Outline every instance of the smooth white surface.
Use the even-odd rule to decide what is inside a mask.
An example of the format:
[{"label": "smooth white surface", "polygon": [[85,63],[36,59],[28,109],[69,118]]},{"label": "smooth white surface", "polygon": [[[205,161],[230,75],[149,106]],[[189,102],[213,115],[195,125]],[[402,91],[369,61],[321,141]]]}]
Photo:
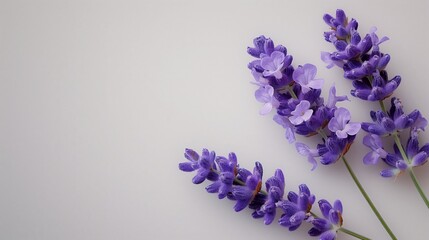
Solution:
[{"label": "smooth white surface", "polygon": [[[333,47],[324,41],[322,32],[327,29],[321,18],[323,14],[341,8],[359,21],[361,32],[367,32],[372,25],[378,26],[380,35],[392,38],[381,47],[392,56],[389,71],[391,75],[400,74],[404,79],[396,95],[402,98],[407,110],[420,109],[425,116],[429,116],[427,62],[429,36],[427,31],[428,1],[248,1],[81,1],[2,1],[0,9],[0,239],[280,239],[311,239],[306,234],[308,225],[293,233],[275,224],[266,227],[262,221],[251,219],[249,209],[236,214],[232,209],[233,203],[204,192],[205,183],[199,186],[191,184],[192,174],[179,172],[177,166],[183,159],[183,150],[187,147],[200,151],[204,146],[222,155],[235,150],[242,166],[252,168],[255,160],[261,161],[265,168],[265,180],[279,167],[286,175],[286,189],[295,191],[300,183],[306,183],[318,197],[330,200],[342,199],[344,207],[344,226],[375,239],[390,239],[356,188],[342,163],[310,171],[310,166],[284,138],[283,130],[268,117],[258,116],[260,105],[253,97],[255,87],[248,82],[253,79],[246,66],[251,59],[245,52],[254,37],[263,34],[286,46],[294,58],[294,65],[310,62],[319,67],[318,77],[326,79],[326,89],[335,81],[338,93],[347,94],[350,86],[342,77],[341,70],[326,70],[319,57],[320,51],[331,51]],[[360,160],[367,150],[361,144],[362,132],[348,156],[355,171],[382,214],[399,239],[414,240],[428,240],[428,212],[407,176],[386,180],[377,175],[382,166],[365,167]],[[368,109],[378,107],[353,99],[343,104],[352,110],[354,121],[369,120]],[[415,170],[425,191],[429,195],[429,168],[428,164]],[[355,239],[340,233],[339,239]],[[425,132],[423,139],[429,141],[429,135]]]}]

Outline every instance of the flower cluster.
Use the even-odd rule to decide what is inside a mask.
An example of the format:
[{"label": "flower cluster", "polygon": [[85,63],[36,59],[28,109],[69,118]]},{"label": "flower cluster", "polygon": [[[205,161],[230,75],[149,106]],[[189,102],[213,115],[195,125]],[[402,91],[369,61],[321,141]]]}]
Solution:
[{"label": "flower cluster", "polygon": [[354,89],[350,92],[354,96],[365,100],[374,101],[382,100],[390,96],[394,90],[398,87],[401,81],[401,76],[396,76],[389,80],[387,73],[385,69],[390,60],[390,55],[380,52],[379,45],[389,39],[387,37],[379,38],[376,33],[377,28],[372,28],[371,31],[362,38],[357,30],[358,24],[355,19],[348,20],[343,10],[338,9],[335,17],[325,13],[323,20],[331,27],[330,31],[324,33],[325,40],[333,44],[337,51],[332,53],[326,52],[322,52],[322,60],[326,62],[329,69],[335,65],[343,68],[344,72],[344,77],[353,81]]},{"label": "flower cluster", "polygon": [[215,152],[210,152],[206,149],[203,149],[201,156],[193,150],[187,148],[184,155],[188,161],[179,164],[179,169],[186,172],[191,172],[196,171],[196,174],[192,181],[196,184],[200,184],[206,180],[213,182],[206,187],[207,192],[212,193],[217,193],[220,199],[227,198],[236,202],[233,209],[238,212],[248,207],[253,210],[252,216],[255,218],[263,218],[266,225],[271,224],[275,218],[278,209],[283,212],[278,222],[281,226],[287,227],[291,232],[297,229],[305,222],[312,224],[313,227],[308,232],[310,236],[319,236],[319,240],[335,240],[338,230],[343,230],[342,205],[339,200],[335,201],[333,207],[327,200],[323,199],[319,200],[318,204],[323,216],[322,218],[316,216],[311,210],[316,199],[305,184],[300,184],[298,193],[290,191],[284,199],[285,179],[283,173],[280,169],[276,170],[274,175],[266,180],[264,191],[262,182],[263,169],[261,164],[257,161],[252,172],[239,166],[237,162],[237,158],[234,153],[230,153],[228,157],[216,156]]},{"label": "flower cluster", "polygon": [[255,80],[253,83],[258,86],[255,95],[256,99],[264,104],[260,111],[262,115],[269,114],[273,109],[277,110],[273,120],[285,128],[287,140],[291,143],[296,140],[295,134],[310,136],[318,134],[323,137],[323,142],[313,149],[302,143],[296,143],[296,147],[299,153],[307,157],[308,161],[313,165],[313,170],[317,165],[316,157],[324,165],[333,164],[347,152],[361,126],[357,123],[350,122],[351,118],[350,112],[346,109],[336,107],[336,102],[347,100],[347,96],[337,96],[335,86],[330,87],[328,99],[326,105],[321,95],[321,89],[323,85],[323,79],[316,78],[317,68],[311,64],[300,65],[295,69],[292,65],[292,56],[287,54],[287,48],[281,45],[275,46],[272,40],[263,36],[260,36],[254,39],[254,47],[248,47],[248,53],[256,59],[248,64]]},{"label": "flower cluster", "polygon": [[[386,68],[391,56],[381,52],[379,45],[387,40],[387,37],[378,38],[375,26],[362,39],[358,31],[358,22],[354,19],[348,20],[343,10],[338,9],[335,17],[328,14],[324,15],[323,19],[331,27],[330,31],[324,33],[325,40],[333,44],[337,51],[331,53],[322,52],[321,57],[328,65],[328,69],[335,65],[343,68],[345,78],[353,80],[354,89],[350,90],[352,95],[363,100],[374,101],[379,101],[382,110],[370,111],[372,122],[362,122],[362,129],[368,133],[363,143],[372,150],[363,159],[365,164],[376,164],[380,158],[389,166],[379,173],[384,177],[396,176],[403,171],[410,170],[414,167],[422,165],[427,162],[429,143],[419,149],[418,133],[427,126],[427,121],[417,109],[406,115],[400,100],[394,97],[390,98],[390,109],[386,110],[383,101],[391,96],[393,92],[399,85],[402,77],[396,76],[389,80]],[[382,138],[392,136],[395,142],[390,152],[384,147]],[[401,132],[410,132],[406,145],[401,142]]]}]

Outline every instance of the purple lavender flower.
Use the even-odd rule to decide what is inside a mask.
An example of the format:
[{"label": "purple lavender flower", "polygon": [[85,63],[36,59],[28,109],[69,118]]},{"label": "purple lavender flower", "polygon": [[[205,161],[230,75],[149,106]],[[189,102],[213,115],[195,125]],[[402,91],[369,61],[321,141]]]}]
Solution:
[{"label": "purple lavender flower", "polygon": [[427,124],[427,120],[422,117],[421,113],[417,110],[415,110],[409,114],[405,114],[401,102],[396,98],[391,98],[391,108],[387,113],[383,111],[371,111],[370,115],[373,121],[373,123],[366,122],[362,123],[362,129],[370,133],[381,135],[390,134],[396,131],[414,127],[424,130]]},{"label": "purple lavender flower", "polygon": [[216,159],[216,163],[218,164],[220,172],[219,175],[219,179],[210,185],[206,187],[206,190],[211,193],[218,193],[219,200],[225,198],[232,189],[233,183],[235,178],[237,174],[237,169],[238,167],[237,162],[237,158],[235,153],[230,153],[227,159],[226,157],[218,156]]},{"label": "purple lavender flower", "polygon": [[[335,162],[346,153],[353,140],[356,133],[359,128],[359,124],[350,122],[350,113],[343,108],[337,111],[347,111],[348,115],[334,117],[337,110],[336,103],[349,99],[345,96],[337,96],[335,86],[331,87],[326,105],[321,95],[321,88],[324,80],[316,78],[317,68],[311,64],[305,64],[295,69],[291,66],[292,56],[286,55],[286,51],[275,50],[272,40],[261,36],[254,40],[255,47],[248,48],[248,52],[257,59],[251,62],[249,66],[259,88],[255,94],[256,100],[265,103],[259,113],[268,114],[272,109],[276,109],[277,113],[273,119],[286,130],[286,139],[291,143],[295,141],[295,134],[310,136],[326,133],[327,139],[313,151],[298,144],[299,151],[306,156],[315,169],[316,163],[316,158],[320,157],[321,164],[330,164]],[[360,42],[370,41],[370,37],[361,40],[355,35],[356,47],[360,53],[367,50]],[[339,49],[344,45],[342,50],[347,51],[344,40],[338,38],[336,44]],[[352,23],[348,26],[344,25],[344,31],[349,32],[356,26]],[[335,19],[333,25],[339,24]],[[351,49],[347,54],[352,54]],[[339,63],[339,59],[334,62]],[[331,129],[326,127],[330,125]]]},{"label": "purple lavender flower", "polygon": [[262,35],[254,39],[253,44],[254,42],[254,47],[248,47],[247,52],[251,55],[257,58],[260,58],[269,55],[271,55],[272,52],[277,51],[281,52],[286,55],[287,51],[285,47],[281,45],[275,46],[274,48],[274,44],[272,40]]},{"label": "purple lavender flower", "polygon": [[343,108],[339,108],[335,111],[333,119],[332,117],[330,121],[329,120],[328,128],[337,135],[338,138],[343,139],[348,137],[349,136],[356,135],[358,131],[359,131],[361,127],[359,123],[354,123],[350,122],[351,117],[350,113],[347,109]]},{"label": "purple lavender flower", "polygon": [[189,160],[189,162],[184,162],[179,164],[179,169],[186,172],[197,171],[196,176],[192,180],[194,184],[199,184],[203,182],[203,181],[207,179],[211,181],[214,181],[218,179],[218,174],[211,170],[216,169],[214,162],[215,156],[215,152],[210,152],[206,149],[203,150],[201,157],[194,151],[190,149],[185,149],[185,158]]},{"label": "purple lavender flower", "polygon": [[357,30],[358,26],[357,22],[353,18],[349,23],[347,19],[342,17],[345,16],[344,11],[339,9],[335,18],[328,14],[324,15],[323,20],[331,27],[331,31],[325,33],[325,40],[332,43],[335,47],[337,51],[332,53],[322,52],[321,56],[322,60],[328,64],[327,68],[331,68],[335,65],[344,69],[344,77],[353,80],[353,84],[355,88],[350,92],[354,96],[364,100],[375,101],[382,100],[390,96],[399,85],[401,80],[400,76],[396,76],[389,80],[387,74],[384,70],[390,59],[390,55],[379,52],[379,45],[383,42],[388,40],[387,36],[380,39],[375,33],[376,29],[374,26],[369,33],[362,38]]},{"label": "purple lavender flower", "polygon": [[317,147],[320,155],[321,156],[320,160],[321,164],[325,165],[329,165],[334,163],[338,161],[338,159],[342,157],[348,150],[352,141],[353,141],[354,137],[355,136],[349,136],[346,138],[338,138],[334,133],[333,135],[328,137],[325,139],[323,144],[319,144]]},{"label": "purple lavender flower", "polygon": [[302,155],[307,157],[308,162],[313,166],[311,170],[313,171],[317,166],[317,162],[315,158],[316,157],[320,157],[320,154],[318,149],[310,149],[306,144],[297,142],[295,145],[296,148],[298,153]]},{"label": "purple lavender flower", "polygon": [[326,107],[331,108],[335,108],[337,102],[346,101],[344,100],[349,100],[347,96],[346,95],[340,96],[336,96],[336,89],[334,85],[330,88],[329,93],[328,100],[326,104]]},{"label": "purple lavender flower", "polygon": [[296,140],[295,135],[294,133],[295,129],[294,125],[291,123],[287,117],[278,115],[275,115],[273,118],[274,121],[280,125],[286,130],[285,132],[285,136],[289,143],[293,143]]},{"label": "purple lavender flower", "polygon": [[377,29],[374,25],[370,30],[369,33],[369,34],[371,38],[373,49],[373,51],[379,52],[379,45],[384,42],[388,40],[389,40],[389,38],[385,36],[380,39],[379,38],[376,33]]},{"label": "purple lavender flower", "polygon": [[429,200],[425,195],[412,169],[415,164],[417,166],[427,161],[423,153],[415,155],[405,151],[402,145],[400,132],[406,129],[410,129],[412,133],[415,129],[424,129],[427,124],[427,120],[423,118],[418,110],[415,110],[409,114],[405,114],[398,99],[392,97],[390,110],[386,111],[384,100],[390,97],[397,88],[401,82],[401,77],[398,75],[390,79],[386,70],[387,65],[390,61],[390,55],[380,51],[380,44],[388,40],[387,36],[380,39],[377,35],[375,27],[371,28],[370,32],[362,38],[357,30],[358,26],[356,20],[352,19],[348,21],[343,10],[337,10],[337,14],[335,18],[328,14],[324,15],[323,19],[330,27],[330,31],[324,33],[325,40],[335,45],[336,51],[329,53],[322,53],[321,57],[329,65],[326,67],[330,68],[336,65],[343,68],[344,73],[344,77],[353,81],[352,95],[363,100],[372,101],[379,101],[381,111],[371,111],[372,123],[362,123],[362,129],[372,134],[383,136],[390,136],[396,144],[394,146],[395,154],[387,153],[383,149],[382,144],[377,137],[366,138],[365,144],[373,150],[364,157],[365,164],[375,164],[380,157],[389,167],[381,172],[382,176],[389,177],[396,176],[400,173],[406,170],[412,179],[414,184],[427,207],[429,208]]},{"label": "purple lavender flower", "polygon": [[270,56],[266,56],[261,59],[261,65],[265,70],[263,73],[264,76],[273,76],[277,79],[281,79],[283,75],[282,72],[284,65],[285,58],[285,54],[281,52],[277,51],[273,51]]},{"label": "purple lavender flower", "polygon": [[321,60],[327,64],[326,68],[327,67],[329,69],[335,66],[335,65],[342,68],[344,66],[344,62],[339,60],[333,60],[331,54],[332,53],[326,52],[321,52]]},{"label": "purple lavender flower", "polygon": [[[396,76],[390,80],[382,77],[378,71],[373,73],[371,77],[373,82],[369,84],[365,81],[354,81],[353,84],[356,89],[350,91],[352,95],[361,99],[371,101],[376,101],[383,100],[392,95],[393,91],[397,89],[401,81],[401,76]],[[345,77],[352,79],[358,79],[365,76],[368,66],[363,65],[361,68],[358,68],[345,72]]]},{"label": "purple lavender flower", "polygon": [[310,109],[310,102],[303,100],[296,106],[295,110],[291,112],[291,116],[289,118],[290,122],[293,124],[297,125],[302,123],[310,119],[311,116],[314,110]]},{"label": "purple lavender flower", "polygon": [[374,134],[369,134],[365,136],[363,140],[363,144],[371,149],[372,151],[368,153],[364,156],[363,162],[366,164],[376,164],[380,158],[386,158],[387,154],[387,153],[383,148],[382,140],[381,139],[378,135]]},{"label": "purple lavender flower", "polygon": [[335,201],[333,206],[326,200],[323,199],[318,202],[319,206],[324,218],[316,218],[312,220],[313,227],[309,231],[309,236],[320,236],[319,239],[322,240],[334,240],[336,237],[338,229],[340,229],[343,223],[342,214],[343,210],[341,202],[338,200]]},{"label": "purple lavender flower", "polygon": [[255,96],[258,101],[264,103],[264,106],[260,109],[260,113],[261,115],[265,115],[269,113],[273,108],[277,108],[279,106],[279,102],[274,96],[274,91],[273,87],[269,85],[264,85],[266,86],[262,86],[255,92]]},{"label": "purple lavender flower", "polygon": [[263,74],[259,72],[254,69],[252,69],[252,74],[255,80],[255,82],[250,82],[252,83],[259,86],[265,86],[269,84],[269,83],[268,79],[264,78]]},{"label": "purple lavender flower", "polygon": [[[230,153],[228,157],[218,156],[215,161],[210,171],[221,176],[218,178],[207,178],[207,180],[214,182],[205,188],[210,192],[219,192],[219,198],[224,198],[225,193],[229,200],[237,201],[233,210],[240,211],[247,207],[254,210],[252,214],[253,218],[264,218],[264,223],[268,225],[274,221],[278,207],[283,211],[278,223],[281,225],[287,227],[290,231],[294,231],[304,223],[313,223],[313,228],[308,232],[312,236],[316,236],[320,235],[322,239],[329,239],[330,233],[340,228],[342,223],[342,207],[339,201],[335,202],[333,210],[329,210],[330,204],[325,200],[319,201],[319,205],[324,215],[325,219],[318,219],[311,211],[313,205],[316,199],[305,184],[300,184],[298,193],[291,191],[287,194],[287,199],[284,199],[284,193],[285,181],[283,173],[280,169],[276,170],[274,176],[270,177],[265,183],[267,192],[261,190],[263,169],[260,163],[256,161],[253,173],[244,168],[238,168],[237,158],[234,153]],[[191,162],[180,163],[179,168],[184,171],[192,171],[200,169],[198,161],[210,152],[204,148],[201,158],[195,151],[189,149],[185,149],[185,157]],[[334,211],[340,212],[336,217],[332,212]],[[228,175],[225,180],[223,175]]]},{"label": "purple lavender flower", "polygon": [[293,74],[293,78],[301,87],[304,94],[311,90],[312,89],[321,89],[323,85],[323,79],[315,79],[316,73],[317,73],[317,69],[314,65],[310,64],[305,64],[304,66],[300,66],[295,70]]},{"label": "purple lavender flower", "polygon": [[233,186],[232,190],[232,194],[237,201],[234,207],[234,211],[240,211],[247,207],[254,199],[261,189],[262,183],[262,166],[258,161],[252,173],[245,169],[238,169],[238,178],[243,180],[246,184],[243,186]]},{"label": "purple lavender flower", "polygon": [[425,164],[427,160],[429,152],[429,143],[425,145],[421,148],[419,148],[418,134],[418,130],[414,127],[411,131],[409,140],[408,140],[406,148],[405,156],[400,152],[399,147],[403,147],[395,144],[394,147],[394,154],[389,153],[383,159],[390,167],[381,171],[380,175],[384,177],[391,177],[396,176],[405,170]]},{"label": "purple lavender flower", "polygon": [[277,169],[274,176],[270,178],[266,181],[266,188],[268,193],[268,197],[265,203],[257,210],[251,215],[255,218],[260,218],[264,217],[264,222],[267,226],[272,223],[276,215],[277,202],[283,199],[285,183],[283,172],[279,169]]},{"label": "purple lavender flower", "polygon": [[288,227],[290,231],[294,231],[301,225],[303,221],[307,220],[311,216],[310,211],[315,200],[315,196],[311,194],[309,188],[305,184],[299,185],[299,194],[291,191],[287,196],[288,200],[284,200],[280,202],[276,205],[284,211],[284,213],[279,220],[279,224],[283,226]]}]

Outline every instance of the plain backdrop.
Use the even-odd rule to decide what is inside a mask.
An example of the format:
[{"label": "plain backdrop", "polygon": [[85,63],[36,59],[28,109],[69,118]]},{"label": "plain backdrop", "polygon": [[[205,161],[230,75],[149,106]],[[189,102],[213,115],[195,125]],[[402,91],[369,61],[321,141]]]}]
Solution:
[{"label": "plain backdrop", "polygon": [[[190,0],[97,1],[93,0],[59,1],[41,1],[1,0],[0,5],[0,239],[16,240],[37,239],[247,239],[312,239],[306,235],[309,224],[292,233],[277,224],[265,226],[261,220],[252,219],[250,209],[235,213],[232,209],[234,203],[205,192],[206,183],[194,185],[190,182],[194,174],[179,172],[177,163],[184,161],[183,152],[186,147],[199,151],[203,148],[214,150],[221,156],[235,150],[242,167],[253,168],[254,161],[262,161],[267,179],[278,168],[283,169],[286,179],[286,191],[296,191],[299,184],[306,183],[318,198],[341,199],[344,206],[344,226],[377,240],[390,239],[350,178],[342,162],[329,166],[320,166],[312,173],[310,164],[285,140],[283,129],[272,121],[272,116],[259,116],[260,105],[254,98],[255,86],[249,83],[253,79],[246,65],[252,59],[245,51],[255,37],[263,34],[286,46],[294,58],[294,65],[312,63],[318,67],[318,77],[324,78],[326,89],[335,82],[338,94],[349,94],[350,82],[344,80],[340,69],[327,70],[320,58],[320,51],[332,51],[333,47],[324,41],[323,33],[327,28],[322,19],[323,14],[341,8],[359,21],[362,35],[376,25],[380,36],[389,36],[391,40],[382,45],[383,51],[391,54],[390,75],[400,74],[403,80],[395,95],[401,98],[408,112],[418,107],[425,116],[429,116],[427,63],[429,35],[427,29],[429,10],[428,1],[354,1]],[[360,144],[364,133],[360,132],[348,156],[350,163],[375,204],[400,240],[428,240],[429,214],[407,175],[392,179],[382,179],[378,174],[384,165],[364,166],[361,159],[368,150]],[[374,109],[378,106],[350,97],[352,101],[339,104],[351,109],[354,121],[369,121],[369,109]],[[429,163],[415,170],[424,190],[429,195]],[[429,141],[429,133],[422,133],[421,141]],[[355,239],[340,233],[338,239]],[[298,138],[302,141],[314,144],[316,140]]]}]

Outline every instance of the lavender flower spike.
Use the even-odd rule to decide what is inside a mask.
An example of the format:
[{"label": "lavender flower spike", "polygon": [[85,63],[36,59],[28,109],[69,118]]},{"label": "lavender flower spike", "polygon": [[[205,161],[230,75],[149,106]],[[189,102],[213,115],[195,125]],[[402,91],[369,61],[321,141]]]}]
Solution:
[{"label": "lavender flower spike", "polygon": [[360,123],[351,123],[350,121],[351,117],[350,113],[347,109],[343,108],[338,108],[335,112],[333,117],[330,121],[328,125],[329,130],[330,130],[336,134],[338,138],[343,139],[348,137],[349,135],[352,136],[357,134],[361,127]]},{"label": "lavender flower spike", "polygon": [[[391,59],[390,55],[381,51],[380,44],[390,39],[386,37],[379,38],[376,33],[377,28],[372,27],[365,37],[361,38],[356,20],[347,18],[343,10],[338,9],[335,17],[325,13],[323,19],[331,29],[324,33],[325,40],[333,44],[337,50],[331,53],[322,52],[321,59],[326,62],[330,68],[336,65],[342,68],[345,78],[352,80],[353,86],[350,92],[353,96],[366,101],[378,101],[381,110],[370,111],[372,122],[363,122],[361,126],[363,130],[371,134],[364,138],[364,145],[368,146],[372,151],[365,155],[363,160],[365,164],[375,164],[380,158],[389,166],[380,173],[384,177],[391,177],[396,176],[405,171],[409,174],[421,198],[429,210],[429,199],[424,193],[412,168],[427,163],[427,155],[425,151],[417,153],[406,151],[401,143],[404,135],[399,133],[407,129],[411,130],[409,141],[414,141],[417,129],[424,130],[428,122],[417,109],[408,114],[405,113],[399,98],[391,97],[402,81],[399,75],[389,78],[386,68]],[[375,135],[391,138],[395,143],[393,147],[394,153],[386,151],[380,138]],[[386,108],[385,103],[390,98],[390,109]],[[338,137],[346,136],[344,132],[337,132]],[[396,238],[392,232],[386,228],[392,238]],[[339,128],[330,124],[330,128]]]},{"label": "lavender flower spike", "polygon": [[[204,179],[214,182],[206,187],[207,192],[212,193],[219,193],[219,198],[222,199],[226,196],[229,199],[236,202],[233,210],[238,211],[244,210],[247,207],[254,210],[252,214],[253,218],[264,218],[264,222],[267,226],[274,221],[278,208],[283,211],[278,223],[283,226],[287,227],[290,231],[294,231],[304,223],[313,223],[316,227],[318,222],[327,220],[317,218],[311,211],[313,205],[316,199],[305,184],[299,185],[299,194],[291,191],[287,194],[287,199],[284,199],[285,187],[285,181],[283,173],[280,169],[276,170],[274,176],[270,177],[265,183],[266,191],[262,190],[262,174],[263,172],[262,165],[256,161],[253,173],[246,169],[238,167],[237,157],[234,153],[230,153],[228,157],[218,156],[215,161],[211,161],[212,157],[207,158],[207,153],[209,157],[215,155],[213,151],[210,153],[206,148],[201,155],[190,149],[185,149],[185,158],[189,161],[179,164],[179,169],[186,172],[210,170],[208,176],[220,176],[218,177],[208,177]],[[361,239],[367,240],[368,238],[341,227],[337,229],[356,237],[357,235]],[[312,237],[318,230],[323,237],[322,230],[326,233],[328,228],[324,228],[320,230],[318,228],[309,232]],[[329,224],[339,224],[331,220]],[[333,207],[338,210],[338,204]],[[201,181],[192,181],[197,184]],[[326,202],[323,198],[320,202]]]}]

